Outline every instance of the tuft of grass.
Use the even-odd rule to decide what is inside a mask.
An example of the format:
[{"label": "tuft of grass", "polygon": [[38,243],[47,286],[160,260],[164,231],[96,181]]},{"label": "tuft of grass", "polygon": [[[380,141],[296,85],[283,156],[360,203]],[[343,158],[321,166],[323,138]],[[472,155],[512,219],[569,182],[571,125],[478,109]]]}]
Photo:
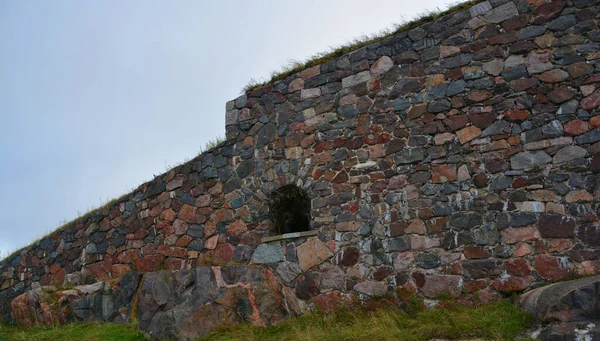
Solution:
[{"label": "tuft of grass", "polygon": [[136,324],[132,323],[128,324],[114,324],[108,323],[104,324],[98,323],[82,323],[80,324],[71,324],[55,327],[35,327],[25,329],[0,325],[0,340],[11,341],[29,341],[33,340],[38,341],[83,341],[147,341],[142,332],[136,330]]},{"label": "tuft of grass", "polygon": [[345,310],[335,313],[312,312],[299,317],[286,320],[267,328],[258,327],[248,324],[243,324],[222,328],[198,340],[201,341],[228,341],[232,340],[257,341],[279,340],[292,341],[308,341],[313,340],[326,341],[349,340],[415,340],[481,338],[488,340],[512,340],[530,325],[530,318],[505,299],[477,307],[467,307],[449,303],[442,308],[409,310],[393,309],[383,309],[373,312],[362,310]]},{"label": "tuft of grass", "polygon": [[242,89],[242,93],[247,93],[286,78],[305,69],[336,59],[348,53],[359,49],[366,46],[383,40],[394,35],[411,30],[429,22],[432,22],[444,16],[467,9],[478,3],[486,0],[468,0],[454,5],[445,10],[437,9],[418,15],[417,17],[407,22],[395,25],[390,29],[383,30],[377,33],[356,38],[346,43],[336,46],[330,47],[329,51],[318,53],[309,57],[303,61],[297,61],[293,60],[282,66],[280,71],[275,71],[271,73],[270,79],[261,81],[252,78],[246,86]]},{"label": "tuft of grass", "polygon": [[203,145],[205,146],[200,148],[199,154],[203,154],[202,153],[210,150],[215,148],[225,141],[226,140],[225,137],[221,136],[217,136],[214,140],[212,139],[205,143],[207,144]]}]

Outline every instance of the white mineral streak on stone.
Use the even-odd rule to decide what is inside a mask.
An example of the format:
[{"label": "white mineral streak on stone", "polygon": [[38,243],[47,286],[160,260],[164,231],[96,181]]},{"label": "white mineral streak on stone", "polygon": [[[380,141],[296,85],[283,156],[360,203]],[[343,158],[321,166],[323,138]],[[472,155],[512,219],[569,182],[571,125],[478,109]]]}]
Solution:
[{"label": "white mineral streak on stone", "polygon": [[571,267],[571,266],[568,260],[568,257],[560,257],[558,258],[559,262],[559,267],[561,268],[570,269]]},{"label": "white mineral streak on stone", "polygon": [[377,163],[373,161],[368,161],[364,163],[355,164],[357,165],[353,166],[354,169],[364,169],[377,166]]}]

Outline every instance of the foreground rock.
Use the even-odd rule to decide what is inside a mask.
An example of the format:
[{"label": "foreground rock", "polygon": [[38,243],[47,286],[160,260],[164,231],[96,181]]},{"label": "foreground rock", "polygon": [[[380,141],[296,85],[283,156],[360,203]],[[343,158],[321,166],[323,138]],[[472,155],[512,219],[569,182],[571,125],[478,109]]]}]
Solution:
[{"label": "foreground rock", "polygon": [[125,275],[114,285],[103,281],[92,284],[73,287],[68,289],[49,286],[40,287],[29,291],[17,297],[11,304],[12,317],[19,326],[29,327],[35,325],[44,325],[51,326],[73,322],[100,321],[104,322],[123,323],[135,318],[139,319],[139,328],[154,340],[172,339],[181,340],[194,340],[221,326],[247,322],[260,326],[268,326],[288,315],[274,275],[261,267],[245,266],[225,266],[223,267],[201,267],[191,270],[153,272],[142,275],[134,272]]},{"label": "foreground rock", "polygon": [[146,274],[140,291],[136,317],[139,319],[139,328],[147,332],[152,339],[159,340],[167,339],[194,340],[221,326],[244,322],[248,322],[261,326],[267,326],[287,316],[283,300],[276,283],[268,281],[270,276],[259,267],[243,266],[226,266],[222,267],[202,267],[185,271],[164,271]]},{"label": "foreground rock", "polygon": [[542,340],[600,340],[600,292],[600,275],[585,278],[553,284],[533,290],[522,295],[518,303],[523,310],[532,315],[535,323],[545,325],[535,336]]},{"label": "foreground rock", "polygon": [[134,272],[122,277],[118,285],[112,286],[107,282],[101,281],[93,284],[77,286],[70,288],[63,288],[52,286],[43,286],[29,291],[15,298],[11,304],[12,317],[17,325],[25,327],[36,325],[42,325],[51,326],[73,322],[96,321],[122,323],[128,320],[131,314],[133,297],[137,290],[141,275]]}]

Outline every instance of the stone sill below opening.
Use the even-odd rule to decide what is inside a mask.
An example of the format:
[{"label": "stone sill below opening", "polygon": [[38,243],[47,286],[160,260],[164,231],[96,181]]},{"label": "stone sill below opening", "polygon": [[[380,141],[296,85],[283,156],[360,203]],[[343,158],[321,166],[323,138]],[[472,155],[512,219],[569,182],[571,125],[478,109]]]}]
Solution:
[{"label": "stone sill below opening", "polygon": [[306,231],[293,233],[289,233],[280,235],[265,237],[261,239],[261,243],[265,243],[282,240],[288,239],[292,239],[304,237],[314,236],[318,235],[318,231],[316,230],[309,230],[311,231]]}]

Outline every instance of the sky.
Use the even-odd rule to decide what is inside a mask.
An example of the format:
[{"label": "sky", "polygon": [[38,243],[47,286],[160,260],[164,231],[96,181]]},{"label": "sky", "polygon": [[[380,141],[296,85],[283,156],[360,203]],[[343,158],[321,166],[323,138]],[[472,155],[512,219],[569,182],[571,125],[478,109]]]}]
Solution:
[{"label": "sky", "polygon": [[225,103],[239,96],[243,87],[252,79],[266,78],[290,60],[301,60],[362,35],[375,33],[436,8],[445,9],[456,1],[436,0],[407,1],[381,0],[372,3],[354,0],[294,0],[218,1],[94,0],[18,1],[0,0],[0,258],[54,230],[65,222],[128,192],[179,163],[194,157],[207,142],[225,134]]}]

